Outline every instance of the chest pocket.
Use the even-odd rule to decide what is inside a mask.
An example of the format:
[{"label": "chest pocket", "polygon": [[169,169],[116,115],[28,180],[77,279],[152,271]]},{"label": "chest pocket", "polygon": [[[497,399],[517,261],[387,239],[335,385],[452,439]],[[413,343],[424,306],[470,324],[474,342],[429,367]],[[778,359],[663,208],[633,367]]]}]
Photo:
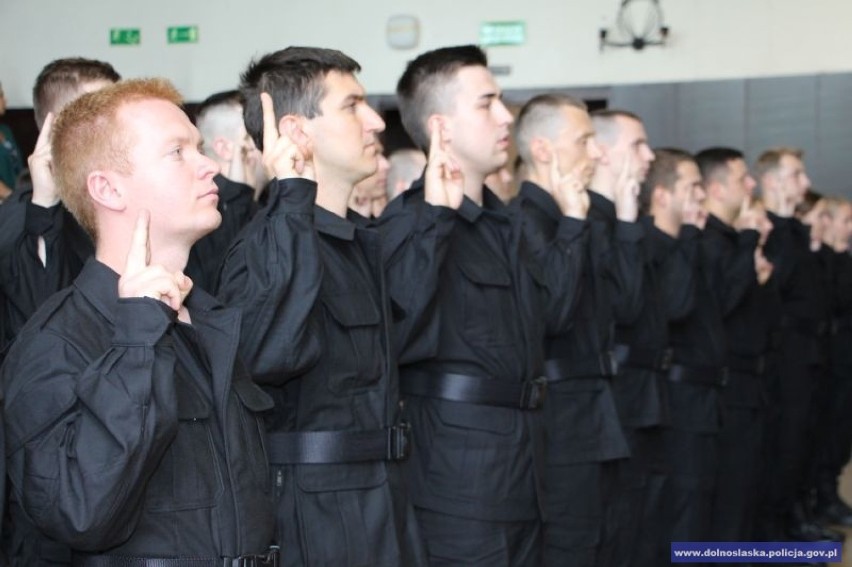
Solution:
[{"label": "chest pocket", "polygon": [[269,395],[251,381],[247,375],[240,375],[233,380],[233,388],[240,406],[234,408],[234,413],[239,416],[240,427],[238,432],[229,427],[228,434],[232,436],[238,433],[237,438],[231,437],[231,446],[239,448],[243,455],[237,462],[231,464],[233,469],[243,469],[235,471],[235,475],[244,478],[251,478],[256,487],[260,488],[265,492],[269,492],[269,470],[268,459],[265,443],[264,413],[274,408],[274,401]]},{"label": "chest pocket", "polygon": [[147,493],[147,508],[153,512],[165,512],[212,507],[223,491],[222,473],[213,440],[212,408],[210,403],[191,381],[177,373],[175,380],[178,405],[178,432],[149,483]]},{"label": "chest pocket", "polygon": [[464,280],[463,295],[464,332],[470,342],[489,345],[507,345],[512,343],[511,329],[517,324],[510,276],[501,266],[480,261],[459,263],[458,265]]},{"label": "chest pocket", "polygon": [[346,394],[358,389],[374,387],[381,378],[384,359],[381,338],[382,329],[380,312],[371,294],[365,292],[353,291],[346,293],[330,293],[322,295],[321,300],[327,314],[326,335],[326,373],[330,390],[336,394]]}]

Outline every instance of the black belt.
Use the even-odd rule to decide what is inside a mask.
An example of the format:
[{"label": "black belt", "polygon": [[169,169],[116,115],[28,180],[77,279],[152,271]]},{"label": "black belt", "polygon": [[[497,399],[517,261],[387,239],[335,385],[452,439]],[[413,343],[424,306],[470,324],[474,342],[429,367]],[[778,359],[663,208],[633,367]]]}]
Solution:
[{"label": "black belt", "polygon": [[400,387],[402,394],[436,398],[457,402],[531,410],[540,408],[546,395],[547,381],[543,378],[515,383],[453,373],[433,373],[407,370],[402,373],[400,380]]},{"label": "black belt", "polygon": [[640,348],[622,344],[616,344],[613,351],[617,363],[621,366],[659,371],[666,371],[671,367],[673,355],[673,349],[669,348],[658,349]]},{"label": "black belt", "polygon": [[733,354],[729,354],[728,359],[728,367],[731,371],[751,374],[759,376],[764,374],[766,369],[766,355],[750,356],[745,356]]},{"label": "black belt", "polygon": [[267,446],[270,462],[277,465],[292,464],[326,464],[377,461],[395,461],[404,460],[409,454],[409,424],[403,423],[396,426],[380,430],[358,431],[313,431],[291,432],[271,432],[267,434]]},{"label": "black belt", "polygon": [[721,367],[691,367],[676,364],[671,366],[667,377],[669,381],[674,382],[694,383],[713,386],[723,386],[727,384],[728,380],[728,369]]},{"label": "black belt", "polygon": [[256,555],[249,554],[234,558],[151,558],[129,557],[114,555],[75,555],[72,560],[72,566],[77,567],[279,567],[279,551],[277,547],[272,547],[268,553]]},{"label": "black belt", "polygon": [[577,359],[560,358],[545,360],[544,369],[549,382],[556,382],[571,379],[588,377],[595,378],[603,376],[616,376],[618,368],[618,363],[612,351],[597,354]]}]

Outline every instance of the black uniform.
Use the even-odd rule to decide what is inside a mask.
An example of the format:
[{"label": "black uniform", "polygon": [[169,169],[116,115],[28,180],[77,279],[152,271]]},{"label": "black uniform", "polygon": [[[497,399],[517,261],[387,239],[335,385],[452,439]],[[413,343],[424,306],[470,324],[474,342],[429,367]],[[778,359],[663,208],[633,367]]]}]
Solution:
[{"label": "black uniform", "polygon": [[389,204],[379,222],[389,253],[387,266],[393,301],[411,322],[398,328],[403,338],[401,384],[415,439],[408,477],[432,565],[538,565],[541,559],[541,516],[543,468],[543,422],[540,410],[542,350],[545,325],[563,329],[570,317],[581,255],[577,254],[583,223],[563,218],[553,240],[540,249],[522,237],[519,219],[486,187],[481,208],[466,197],[457,211],[426,204],[422,180]]},{"label": "black uniform", "polygon": [[[0,206],[0,359],[24,324],[44,301],[54,293],[70,284],[79,273],[85,261],[93,252],[93,247],[89,238],[67,210],[60,204],[47,208],[32,204],[32,187],[19,187],[11,197]],[[43,265],[38,256],[38,236],[44,237],[47,263]]]},{"label": "black uniform", "polygon": [[273,465],[278,509],[278,537],[285,566],[308,565],[396,565],[417,566],[425,560],[398,461],[405,457],[405,431],[399,420],[397,369],[390,336],[390,315],[381,266],[382,246],[376,231],[361,228],[351,219],[343,219],[315,205],[316,184],[302,179],[289,179],[272,184],[268,205],[259,211],[234,243],[225,260],[219,287],[221,298],[243,311],[242,351],[255,377],[277,401],[268,423],[268,445]]},{"label": "black uniform", "polygon": [[251,218],[255,211],[254,194],[253,188],[245,184],[233,181],[219,174],[213,178],[219,190],[219,197],[217,208],[223,218],[218,228],[198,241],[191,249],[184,273],[192,279],[194,285],[212,293],[227,250],[239,232]]},{"label": "black uniform", "polygon": [[759,236],[755,230],[737,231],[712,214],[708,217],[702,240],[702,252],[711,287],[716,293],[723,317],[727,339],[727,365],[729,378],[722,395],[725,417],[719,436],[719,462],[714,500],[712,530],[714,541],[752,541],[758,495],[764,472],[762,466],[763,431],[765,402],[765,386],[763,382],[769,350],[773,316],[770,309],[779,305],[771,303],[773,285],[761,286],[757,281],[754,258]]},{"label": "black uniform", "polygon": [[[192,318],[192,326],[176,322],[176,313],[160,302],[149,298],[117,298],[118,275],[101,263],[91,259],[73,285],[49,299],[24,328],[8,356],[2,372],[5,396],[7,461],[14,500],[44,533],[74,550],[82,565],[124,565],[119,560],[93,556],[208,558],[210,567],[244,554],[265,554],[273,536],[267,457],[263,447],[261,412],[273,406],[270,398],[254,385],[237,358],[239,313],[224,308],[200,290],[193,292],[185,303]],[[34,560],[27,565],[51,564]]]},{"label": "black uniform", "polygon": [[663,266],[662,279],[666,295],[669,299],[669,335],[672,348],[672,365],[668,372],[668,384],[671,422],[664,434],[667,467],[670,472],[664,519],[670,541],[708,541],[717,461],[717,443],[721,422],[719,390],[724,381],[725,347],[724,327],[716,296],[711,292],[706,266],[701,259],[700,243],[701,231],[693,226],[684,225],[677,240],[654,227],[649,227],[648,237],[656,240],[654,246],[663,248],[673,259]]},{"label": "black uniform", "polygon": [[824,299],[820,293],[819,270],[816,257],[809,249],[809,229],[796,219],[779,217],[771,212],[767,213],[774,226],[765,247],[767,258],[774,264],[773,279],[776,279],[782,303],[778,355],[768,376],[767,389],[772,410],[767,423],[767,454],[773,459],[767,464],[774,473],[767,478],[763,517],[759,522],[761,537],[774,539],[786,537],[783,530],[803,483],[809,454],[809,423],[815,385],[818,381],[821,358],[819,335],[825,332],[823,317],[825,312]]},{"label": "black uniform", "polygon": [[[600,221],[576,222],[585,226],[588,236],[579,252],[584,259],[575,314],[565,326],[548,329],[545,345],[545,373],[549,382],[549,398],[545,408],[547,439],[546,463],[547,519],[545,530],[545,563],[549,565],[592,565],[603,559],[602,546],[609,499],[613,492],[616,470],[603,464],[628,456],[627,445],[622,433],[609,383],[616,370],[612,355],[614,318],[613,298],[619,298],[621,309],[635,313],[639,295],[638,280],[630,271],[642,265],[637,246],[642,234],[634,225],[620,225],[621,246],[612,244],[607,225]],[[525,181],[514,204],[524,217],[528,240],[553,240],[563,216],[553,198],[540,187]]]},{"label": "black uniform", "polygon": [[666,562],[670,552],[670,533],[663,521],[666,509],[669,469],[665,448],[665,429],[670,423],[667,373],[671,365],[672,352],[669,344],[668,317],[677,317],[692,308],[692,293],[672,293],[672,282],[688,282],[693,268],[681,254],[672,253],[673,240],[661,238],[650,217],[641,217],[639,223],[648,235],[643,239],[642,304],[640,313],[632,323],[620,322],[616,327],[616,352],[619,363],[619,374],[612,385],[621,420],[631,451],[631,457],[623,468],[617,497],[634,538],[624,546],[633,553],[626,564],[635,567],[657,567]]},{"label": "black uniform", "polygon": [[852,405],[852,256],[847,252],[833,253],[834,277],[832,282],[833,314],[830,344],[830,372],[829,389],[831,395],[826,426],[821,433],[823,444],[821,453],[818,460],[817,486],[820,508],[824,511],[838,499],[838,478],[844,466],[849,462],[852,449],[852,414],[849,410]]}]

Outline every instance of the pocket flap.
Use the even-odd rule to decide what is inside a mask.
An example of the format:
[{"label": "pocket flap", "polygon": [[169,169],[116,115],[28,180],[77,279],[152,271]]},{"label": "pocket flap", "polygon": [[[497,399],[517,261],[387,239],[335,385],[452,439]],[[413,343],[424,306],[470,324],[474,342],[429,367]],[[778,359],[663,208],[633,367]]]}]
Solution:
[{"label": "pocket flap", "polygon": [[354,292],[350,293],[322,295],[321,300],[333,318],[344,327],[351,327],[377,325],[380,321],[380,313],[372,297],[368,293]]},{"label": "pocket flap", "polygon": [[504,270],[500,266],[480,261],[466,262],[458,264],[463,274],[470,280],[475,283],[482,285],[506,287],[511,286],[511,280],[509,274]]},{"label": "pocket flap", "polygon": [[254,412],[263,412],[273,409],[274,405],[274,399],[249,379],[236,380],[233,384],[233,388],[243,405]]}]

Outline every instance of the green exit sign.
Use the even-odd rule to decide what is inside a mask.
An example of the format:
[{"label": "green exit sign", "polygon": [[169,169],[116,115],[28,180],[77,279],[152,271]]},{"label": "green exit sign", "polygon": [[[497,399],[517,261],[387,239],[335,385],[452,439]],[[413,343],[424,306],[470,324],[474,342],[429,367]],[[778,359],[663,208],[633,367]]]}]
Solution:
[{"label": "green exit sign", "polygon": [[520,45],[525,42],[525,22],[521,21],[501,21],[499,22],[487,22],[480,24],[479,43],[482,46]]},{"label": "green exit sign", "polygon": [[168,28],[167,34],[168,44],[189,43],[197,43],[199,38],[198,26],[174,26]]},{"label": "green exit sign", "polygon": [[139,28],[112,28],[110,31],[110,45],[139,45],[141,41],[141,33]]}]

